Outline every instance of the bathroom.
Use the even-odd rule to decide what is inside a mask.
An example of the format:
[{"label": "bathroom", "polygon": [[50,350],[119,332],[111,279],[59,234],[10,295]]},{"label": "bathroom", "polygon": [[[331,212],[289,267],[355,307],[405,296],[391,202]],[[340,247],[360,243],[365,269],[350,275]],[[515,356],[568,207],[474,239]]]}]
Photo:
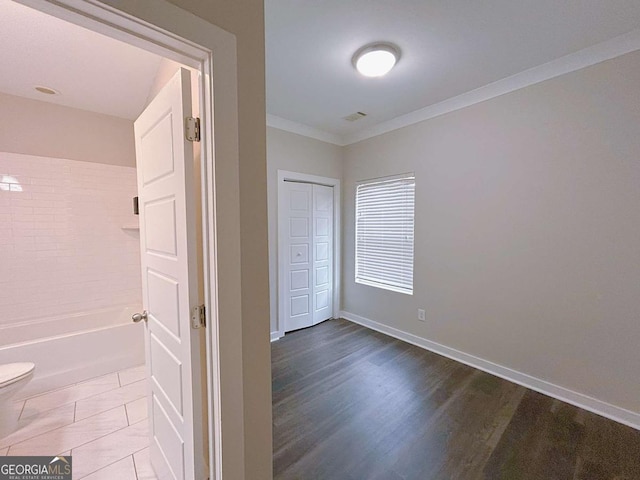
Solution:
[{"label": "bathroom", "polygon": [[[138,194],[134,121],[178,71],[181,64],[7,0],[0,0],[0,60],[4,64],[0,78],[0,397],[0,455],[73,455],[75,479],[117,475],[126,478],[155,478],[148,467],[147,398],[149,390],[145,365],[145,322],[132,322],[132,315],[143,311],[140,220],[134,209],[134,199]],[[198,76],[190,70],[191,91],[198,92]],[[193,155],[198,162],[198,147],[194,142]],[[194,98],[192,107],[196,114],[199,100]]]}]

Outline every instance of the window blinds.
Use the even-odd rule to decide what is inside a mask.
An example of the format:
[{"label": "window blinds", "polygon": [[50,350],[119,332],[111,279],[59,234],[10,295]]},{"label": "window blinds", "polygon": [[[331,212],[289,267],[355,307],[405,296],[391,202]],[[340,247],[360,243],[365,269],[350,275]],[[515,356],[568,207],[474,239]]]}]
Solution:
[{"label": "window blinds", "polygon": [[412,174],[398,177],[386,178],[359,184],[356,191],[356,235],[355,282],[409,294],[413,293],[414,224],[415,178]]}]

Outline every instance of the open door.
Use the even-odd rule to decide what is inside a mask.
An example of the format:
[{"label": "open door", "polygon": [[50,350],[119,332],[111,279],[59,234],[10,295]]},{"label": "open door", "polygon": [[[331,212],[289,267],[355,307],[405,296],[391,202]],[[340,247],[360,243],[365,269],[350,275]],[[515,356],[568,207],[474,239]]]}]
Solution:
[{"label": "open door", "polygon": [[144,313],[134,315],[134,321],[145,320],[145,340],[148,383],[149,426],[151,463],[159,479],[200,480],[207,478],[205,465],[203,411],[199,330],[192,327],[191,315],[198,310],[197,239],[196,234],[196,202],[192,144],[185,137],[186,118],[191,116],[190,72],[181,68],[134,123],[137,165],[143,299]]}]

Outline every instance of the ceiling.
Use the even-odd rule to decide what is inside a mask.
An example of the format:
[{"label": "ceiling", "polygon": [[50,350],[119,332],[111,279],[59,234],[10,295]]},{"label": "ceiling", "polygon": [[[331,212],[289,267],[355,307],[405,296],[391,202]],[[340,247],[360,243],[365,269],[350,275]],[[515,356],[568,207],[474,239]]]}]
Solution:
[{"label": "ceiling", "polygon": [[[561,58],[571,58],[571,62],[586,56],[585,50],[601,44],[600,54],[611,56],[612,45],[602,44],[629,32],[637,32],[640,25],[640,0],[488,0],[480,1],[456,0],[321,0],[265,0],[267,111],[272,121],[293,131],[323,133],[332,139],[359,138],[356,134],[420,109],[425,109],[519,73]],[[358,75],[351,63],[353,53],[363,45],[380,41],[395,43],[402,51],[402,56],[396,67],[384,78],[368,78]],[[342,118],[358,111],[369,115],[355,123]],[[639,48],[640,35],[635,35],[633,48]],[[615,45],[624,44],[629,51],[629,41],[626,37]]]},{"label": "ceiling", "polygon": [[[401,125],[398,120],[502,79],[615,39],[628,32],[637,31],[640,24],[640,1],[636,0],[486,0],[480,3],[464,0],[266,0],[267,113],[282,127],[343,144],[367,132],[380,133],[383,125]],[[145,106],[162,59],[157,55],[63,21],[8,0],[0,0],[0,92],[36,99],[134,120]],[[357,74],[351,63],[352,54],[361,46],[376,41],[389,41],[401,47],[402,57],[390,74],[381,78],[366,78]],[[36,84],[54,88],[61,95],[49,96],[35,91]],[[369,115],[354,123],[342,119],[358,110]]]},{"label": "ceiling", "polygon": [[[128,119],[135,119],[144,108],[161,62],[162,57],[45,14],[8,0],[0,0],[0,92],[40,100]],[[33,88],[37,85],[46,86],[59,91],[60,95],[53,96],[40,93]]]}]

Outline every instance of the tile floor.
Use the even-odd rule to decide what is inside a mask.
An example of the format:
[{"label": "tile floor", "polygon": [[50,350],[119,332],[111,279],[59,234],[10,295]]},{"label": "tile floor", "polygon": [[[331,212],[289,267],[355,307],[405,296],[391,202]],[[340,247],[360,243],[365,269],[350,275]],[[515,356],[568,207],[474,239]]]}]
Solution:
[{"label": "tile floor", "polygon": [[18,429],[10,435],[0,439],[0,455],[73,455],[73,480],[152,480],[156,478],[149,464],[148,451],[148,433],[145,374],[144,365],[100,377],[15,402],[14,408],[21,410]]}]

